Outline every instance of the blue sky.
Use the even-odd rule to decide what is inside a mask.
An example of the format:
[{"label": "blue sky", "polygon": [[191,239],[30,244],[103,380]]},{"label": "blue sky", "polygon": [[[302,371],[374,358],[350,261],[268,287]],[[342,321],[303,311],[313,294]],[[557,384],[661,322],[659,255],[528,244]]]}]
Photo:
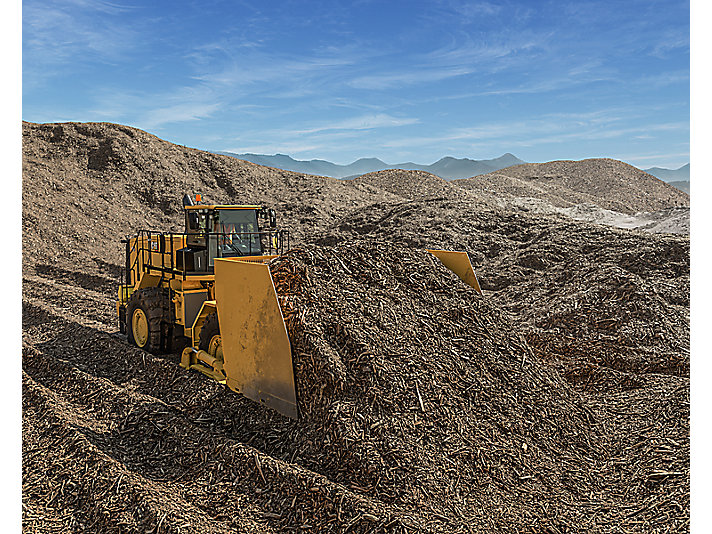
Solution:
[{"label": "blue sky", "polygon": [[34,122],[79,121],[110,121],[138,127],[172,142],[206,150],[288,154],[298,159],[320,158],[344,164],[360,157],[377,157],[389,163],[406,162],[431,163],[446,155],[484,160],[510,152],[527,161],[613,157],[643,168],[657,166],[676,168],[689,161],[689,3],[677,1],[526,1],[468,2],[451,0],[421,2],[331,1],[318,2],[180,1],[24,0],[23,5],[23,119]]}]

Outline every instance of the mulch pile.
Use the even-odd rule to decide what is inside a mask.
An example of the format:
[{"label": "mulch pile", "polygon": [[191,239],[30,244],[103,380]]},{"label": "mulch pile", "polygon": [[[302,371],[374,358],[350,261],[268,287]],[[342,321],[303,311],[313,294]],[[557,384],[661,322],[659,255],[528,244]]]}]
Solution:
[{"label": "mulch pile", "polygon": [[[395,183],[379,183],[383,176],[345,182],[273,170],[167,143],[138,130],[109,124],[25,125],[23,140],[23,520],[27,532],[460,532],[505,531],[686,532],[689,525],[689,238],[609,229],[564,218],[496,208],[485,192],[448,193],[459,185],[401,171],[389,176]],[[179,355],[156,357],[131,347],[116,332],[115,297],[121,261],[120,237],[139,228],[180,228],[181,218],[176,190],[210,191],[209,201],[271,203],[294,229],[300,246],[270,264],[292,341],[301,420],[291,421],[178,364]],[[479,296],[423,249],[440,248],[468,251],[486,295]],[[521,176],[550,202],[566,188],[590,196],[583,175],[552,167],[552,176]],[[606,163],[601,169],[617,173],[622,167]],[[61,218],[51,207],[66,206]]]},{"label": "mulch pile", "polygon": [[566,207],[578,204],[593,203],[603,208],[623,213],[651,212],[673,207],[689,207],[690,201],[689,195],[643,171],[621,161],[605,158],[596,158],[577,161],[562,160],[543,163],[530,163],[513,166],[487,174],[453,181],[452,184],[480,194],[499,196],[532,197],[542,199],[560,207]]},{"label": "mulch pile", "polygon": [[581,222],[576,223],[562,217],[538,216],[483,207],[476,202],[433,199],[426,201],[379,204],[357,211],[341,220],[332,233],[320,242],[330,244],[368,237],[418,247],[468,251],[481,285],[490,298],[513,316],[518,326],[542,357],[563,359],[576,368],[590,364],[605,368],[640,373],[661,373],[683,376],[689,375],[689,238],[685,236],[658,235],[607,228]]},{"label": "mulch pile", "polygon": [[380,242],[366,241],[336,246],[299,248],[280,258],[272,267],[277,291],[284,295],[288,329],[294,344],[296,376],[300,390],[301,431],[313,446],[300,447],[303,456],[316,463],[311,467],[346,485],[357,486],[382,501],[400,505],[432,527],[498,529],[516,525],[561,526],[578,514],[575,510],[547,513],[547,501],[576,501],[577,487],[598,484],[582,459],[598,453],[591,432],[591,415],[563,381],[533,357],[525,342],[505,317],[426,252]]},{"label": "mulch pile", "polygon": [[82,123],[36,124],[23,122],[23,249],[44,258],[51,257],[75,263],[90,258],[97,258],[117,265],[121,264],[119,240],[142,229],[166,231],[183,231],[184,225],[181,200],[184,194],[201,193],[206,203],[262,204],[277,209],[280,223],[289,223],[295,242],[316,238],[322,228],[329,227],[335,218],[376,201],[401,198],[368,184],[272,169],[229,157],[169,143],[138,129],[110,123]]},{"label": "mulch pile", "polygon": [[393,169],[386,170],[369,173],[356,177],[350,182],[359,187],[367,184],[398,196],[402,199],[414,200],[429,197],[464,198],[474,199],[476,195],[465,189],[425,171]]},{"label": "mulch pile", "polygon": [[[108,325],[76,321],[62,306],[73,298],[70,291],[53,306],[35,297],[40,292],[31,289],[25,304],[24,390],[25,430],[23,463],[26,528],[47,532],[73,530],[187,532],[243,530],[254,531],[419,531],[546,530],[563,533],[571,526],[606,531],[626,522],[622,506],[637,506],[635,520],[663,509],[671,516],[668,525],[676,526],[686,518],[672,506],[685,507],[684,421],[670,404],[680,396],[659,400],[658,419],[666,408],[679,422],[670,442],[655,443],[656,450],[679,453],[675,465],[657,465],[655,455],[645,457],[649,445],[637,443],[633,464],[625,447],[611,447],[608,407],[590,402],[532,353],[525,340],[498,306],[474,292],[427,252],[371,240],[328,247],[314,245],[293,250],[271,264],[292,340],[301,419],[293,422],[234,393],[198,374],[177,367],[177,355],[159,358],[127,346]],[[620,484],[619,473],[639,465],[627,483],[637,483],[635,497]],[[666,492],[667,506],[659,507],[658,492]],[[630,430],[625,440],[641,434]]]},{"label": "mulch pile", "polygon": [[[294,424],[194,372],[178,367],[178,354],[160,358],[130,347],[108,327],[84,324],[63,313],[61,308],[35,301],[24,303],[23,384],[23,528],[33,532],[229,532],[338,531],[349,525],[349,531],[368,532],[376,525],[398,532],[405,530],[398,518],[389,519],[382,505],[374,504],[360,494],[300,465],[299,448],[291,447],[289,456],[282,457],[273,450],[284,445],[284,433],[299,434]],[[252,419],[267,429],[250,436]]]}]

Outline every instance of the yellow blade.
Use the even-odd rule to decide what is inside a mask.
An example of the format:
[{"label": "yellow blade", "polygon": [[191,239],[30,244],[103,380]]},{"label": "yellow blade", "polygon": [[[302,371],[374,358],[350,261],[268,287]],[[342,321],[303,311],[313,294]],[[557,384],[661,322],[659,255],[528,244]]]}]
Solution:
[{"label": "yellow blade", "polygon": [[251,399],[264,404],[289,417],[297,418],[296,393],[290,343],[270,272],[269,267],[263,264],[242,262],[235,259],[215,259],[215,291],[226,375],[228,387]]},{"label": "yellow blade", "polygon": [[437,257],[444,265],[461,278],[464,282],[472,287],[482,295],[482,292],[468,256],[465,252],[460,252],[437,250],[427,250]]}]

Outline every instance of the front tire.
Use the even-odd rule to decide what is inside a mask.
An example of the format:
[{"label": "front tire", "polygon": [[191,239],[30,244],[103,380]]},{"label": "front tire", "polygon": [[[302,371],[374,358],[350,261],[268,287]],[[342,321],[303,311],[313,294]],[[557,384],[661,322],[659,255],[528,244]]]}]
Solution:
[{"label": "front tire", "polygon": [[133,292],[127,304],[126,315],[126,330],[129,343],[149,352],[155,354],[161,353],[165,346],[163,336],[162,323],[167,319],[166,315],[167,309],[165,291],[161,288],[149,288],[138,290]]},{"label": "front tire", "polygon": [[222,351],[219,325],[218,320],[217,313],[213,312],[207,316],[200,331],[199,349],[204,351],[214,356],[218,355],[215,353],[219,350],[219,357],[222,357]]}]

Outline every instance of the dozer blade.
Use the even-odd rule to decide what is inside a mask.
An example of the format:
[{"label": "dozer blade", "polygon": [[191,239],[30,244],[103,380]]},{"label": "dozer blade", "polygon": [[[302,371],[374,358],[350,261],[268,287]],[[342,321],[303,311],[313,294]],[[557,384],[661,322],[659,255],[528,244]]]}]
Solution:
[{"label": "dozer blade", "polygon": [[426,250],[434,255],[449,269],[461,278],[467,284],[474,288],[478,293],[482,294],[480,286],[475,273],[468,256],[466,252],[461,252],[437,250]]},{"label": "dozer blade", "polygon": [[215,259],[215,291],[224,361],[223,367],[227,377],[226,384],[232,389],[255,401],[260,402],[291,418],[297,418],[297,404],[290,342],[270,272],[269,267],[263,264],[242,262],[236,259]]}]

